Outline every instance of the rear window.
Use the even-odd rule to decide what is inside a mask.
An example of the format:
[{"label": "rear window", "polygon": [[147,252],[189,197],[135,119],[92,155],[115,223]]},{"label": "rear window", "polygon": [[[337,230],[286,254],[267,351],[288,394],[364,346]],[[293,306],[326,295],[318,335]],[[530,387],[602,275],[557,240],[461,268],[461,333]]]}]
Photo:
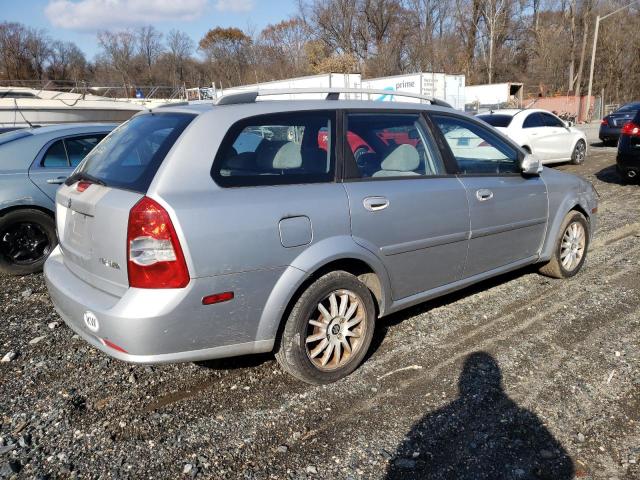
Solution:
[{"label": "rear window", "polygon": [[630,103],[625,105],[624,105],[617,110],[619,112],[636,111],[640,110],[640,103]]},{"label": "rear window", "polygon": [[155,113],[134,117],[117,128],[91,151],[77,169],[75,173],[84,173],[102,181],[108,186],[145,193],[166,155],[182,132],[195,116],[191,114],[177,113]]},{"label": "rear window", "polygon": [[497,114],[486,114],[482,115],[477,115],[477,117],[492,126],[497,127],[508,127],[511,122],[513,117],[509,115]]}]

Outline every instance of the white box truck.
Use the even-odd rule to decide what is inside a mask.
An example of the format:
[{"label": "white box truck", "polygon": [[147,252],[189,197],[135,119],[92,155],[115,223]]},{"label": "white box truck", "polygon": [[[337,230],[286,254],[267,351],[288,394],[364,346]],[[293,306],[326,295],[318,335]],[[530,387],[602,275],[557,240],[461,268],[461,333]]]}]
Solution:
[{"label": "white box truck", "polygon": [[466,111],[475,114],[485,112],[493,109],[508,108],[523,108],[523,84],[518,82],[510,82],[506,83],[478,85],[466,86]]},{"label": "white box truck", "polygon": [[[362,89],[368,89],[409,92],[443,100],[452,105],[454,109],[464,110],[465,94],[465,75],[449,75],[442,73],[423,73],[418,73],[367,79],[362,79]],[[378,95],[372,100],[385,101],[421,102],[421,100],[404,97],[396,97],[392,95]]]}]

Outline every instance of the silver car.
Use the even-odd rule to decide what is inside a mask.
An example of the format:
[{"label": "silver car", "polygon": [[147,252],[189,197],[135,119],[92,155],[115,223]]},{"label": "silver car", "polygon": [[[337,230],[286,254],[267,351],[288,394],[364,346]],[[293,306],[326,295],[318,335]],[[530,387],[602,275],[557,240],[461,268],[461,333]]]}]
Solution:
[{"label": "silver car", "polygon": [[[573,277],[583,266],[596,221],[597,197],[591,184],[575,176],[541,167],[541,163],[487,124],[446,107],[416,103],[327,100],[253,101],[244,93],[213,106],[185,104],[138,114],[109,135],[83,162],[57,193],[57,226],[60,242],[45,264],[45,279],[55,307],[67,324],[91,344],[120,360],[143,363],[181,362],[273,351],[282,368],[303,381],[318,384],[336,381],[357,369],[369,348],[377,319],[424,301],[526,265],[539,264],[543,273],[560,278]],[[461,141],[476,145],[472,148],[450,144]]]},{"label": "silver car", "polygon": [[54,217],[56,191],[91,149],[115,128],[117,124],[69,124],[36,128],[18,129],[0,135],[0,272],[11,274],[26,274],[40,271],[48,254],[57,245]]}]

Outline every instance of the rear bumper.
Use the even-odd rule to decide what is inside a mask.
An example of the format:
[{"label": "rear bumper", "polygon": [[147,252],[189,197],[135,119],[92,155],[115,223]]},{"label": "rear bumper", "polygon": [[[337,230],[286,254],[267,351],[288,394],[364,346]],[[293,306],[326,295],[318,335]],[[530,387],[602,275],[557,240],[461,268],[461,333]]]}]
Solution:
[{"label": "rear bumper", "polygon": [[633,178],[640,179],[640,151],[636,152],[620,152],[619,150],[616,160],[617,164],[617,168],[621,175],[629,178]]},{"label": "rear bumper", "polygon": [[[66,324],[89,343],[113,357],[127,362],[151,364],[196,361],[269,351],[273,348],[274,339],[256,339],[259,319],[243,315],[243,306],[232,301],[216,305],[202,306],[202,297],[216,291],[227,291],[232,284],[238,280],[233,274],[217,278],[195,279],[184,289],[149,290],[129,288],[122,297],[113,296],[90,285],[75,275],[65,266],[59,246],[52,253],[45,264],[44,271],[45,279],[54,307]],[[90,329],[85,319],[88,311],[97,319],[97,327]]]},{"label": "rear bumper", "polygon": [[621,127],[601,126],[599,132],[599,138],[603,141],[611,141],[615,140],[616,141],[619,139],[621,131]]}]

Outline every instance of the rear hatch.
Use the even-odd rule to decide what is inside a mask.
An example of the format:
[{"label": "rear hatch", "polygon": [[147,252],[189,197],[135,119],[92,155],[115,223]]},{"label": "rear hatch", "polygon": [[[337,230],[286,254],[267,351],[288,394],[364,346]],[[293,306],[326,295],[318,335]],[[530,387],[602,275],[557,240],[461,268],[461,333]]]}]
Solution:
[{"label": "rear hatch", "polygon": [[59,240],[65,265],[79,277],[95,287],[120,297],[128,288],[127,259],[127,230],[130,210],[143,198],[165,157],[194,115],[182,113],[167,112],[163,113],[152,113],[136,116],[116,129],[90,153],[58,191],[56,197],[56,217]]}]

